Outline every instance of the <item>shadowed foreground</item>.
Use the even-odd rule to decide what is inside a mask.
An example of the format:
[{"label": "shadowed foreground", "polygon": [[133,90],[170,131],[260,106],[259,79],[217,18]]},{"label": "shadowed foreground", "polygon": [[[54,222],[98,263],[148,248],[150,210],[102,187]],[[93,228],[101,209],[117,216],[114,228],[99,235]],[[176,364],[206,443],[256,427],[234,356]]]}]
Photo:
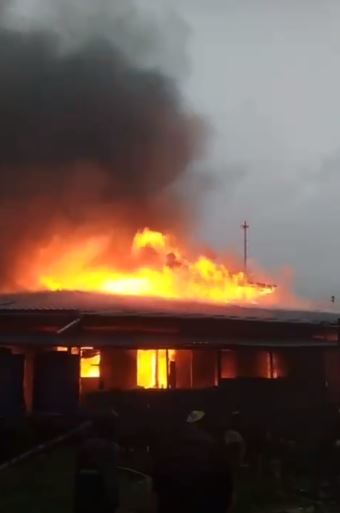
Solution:
[{"label": "shadowed foreground", "polygon": [[[28,462],[1,473],[0,478],[0,512],[13,513],[21,513],[25,511],[33,511],[37,513],[72,513],[74,469],[74,454],[72,450],[67,448],[57,450],[46,455],[41,455]],[[299,511],[300,513],[307,512],[321,511],[328,512],[328,509],[315,509],[309,505],[302,506],[301,501],[297,501],[296,506],[282,504],[275,498],[270,483],[263,483],[260,488],[252,479],[244,478],[240,488],[239,501],[234,513],[253,513],[257,512],[280,513]],[[121,509],[122,513],[129,511],[139,503],[142,507],[133,511],[146,511],[142,503],[147,503],[142,499],[148,495],[148,484],[141,483],[138,477],[123,471],[120,474],[120,484],[125,506]]]}]

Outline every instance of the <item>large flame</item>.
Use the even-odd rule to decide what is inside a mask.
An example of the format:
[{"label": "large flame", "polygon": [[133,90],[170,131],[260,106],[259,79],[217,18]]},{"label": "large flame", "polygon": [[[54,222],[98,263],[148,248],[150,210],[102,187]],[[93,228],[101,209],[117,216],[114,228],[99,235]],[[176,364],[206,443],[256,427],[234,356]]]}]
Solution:
[{"label": "large flame", "polygon": [[171,236],[147,228],[135,234],[124,261],[118,262],[116,256],[101,258],[103,253],[107,254],[108,240],[104,237],[89,238],[81,241],[67,241],[64,248],[62,241],[55,242],[42,251],[43,258],[37,265],[33,288],[46,288],[50,290],[77,290],[99,292],[122,295],[143,296],[222,303],[255,303],[265,296],[272,295],[276,288],[270,285],[250,283],[244,272],[232,273],[225,263],[218,262],[202,254],[192,258],[187,257],[172,240]]},{"label": "large flame", "polygon": [[[113,294],[220,303],[257,303],[265,297],[274,296],[275,286],[250,282],[244,272],[231,272],[225,263],[216,261],[204,254],[192,257],[180,248],[170,235],[146,228],[136,233],[128,242],[117,235],[113,244],[112,237],[106,234],[93,236],[75,234],[70,237],[66,235],[52,238],[49,243],[32,254],[21,275],[23,280],[21,288],[59,290],[75,290]],[[145,388],[166,388],[171,386],[171,364],[176,358],[176,351],[153,349],[155,350],[137,350],[137,386]],[[91,352],[91,348],[81,348],[81,378],[100,378],[100,352]]]}]

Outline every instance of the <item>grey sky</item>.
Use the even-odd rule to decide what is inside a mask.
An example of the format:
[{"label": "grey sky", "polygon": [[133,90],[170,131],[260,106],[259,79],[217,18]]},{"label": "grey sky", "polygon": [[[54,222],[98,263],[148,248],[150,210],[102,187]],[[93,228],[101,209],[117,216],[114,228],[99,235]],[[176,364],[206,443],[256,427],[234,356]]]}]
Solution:
[{"label": "grey sky", "polygon": [[179,8],[191,27],[189,46],[191,73],[184,85],[186,93],[195,107],[207,115],[214,130],[206,169],[218,175],[217,186],[207,196],[199,233],[217,248],[227,244],[237,249],[241,244],[240,222],[245,216],[251,225],[251,256],[266,268],[293,267],[297,291],[322,301],[334,293],[340,297],[340,242],[338,238],[340,215],[340,40],[340,3],[335,0],[312,1],[218,0],[178,0]]},{"label": "grey sky", "polygon": [[[334,294],[340,299],[340,243],[338,239],[340,176],[340,1],[334,0],[135,0],[146,7],[144,29],[149,15],[158,21],[147,34],[150,38],[149,45],[141,44],[139,48],[147,48],[147,55],[155,65],[161,64],[166,71],[177,76],[191,105],[205,116],[211,127],[210,146],[203,169],[215,177],[215,186],[207,189],[201,218],[198,223],[198,236],[218,249],[241,249],[240,223],[246,217],[251,226],[251,256],[265,268],[274,269],[289,266],[294,270],[297,291],[321,302]],[[86,1],[86,8],[101,5],[104,10],[117,9],[117,5],[131,6],[132,2],[107,0],[95,2]],[[41,0],[19,0],[13,3],[26,7],[36,5],[35,14],[46,4]],[[134,34],[135,12],[132,8],[129,24],[123,28]],[[91,23],[80,28],[94,27],[95,19],[91,17]],[[153,41],[157,41],[157,51],[151,52]],[[153,39],[155,25],[158,29],[157,38]],[[108,31],[111,21],[106,16]],[[67,0],[59,0],[59,4],[67,4]],[[132,44],[133,52],[139,46]]]}]

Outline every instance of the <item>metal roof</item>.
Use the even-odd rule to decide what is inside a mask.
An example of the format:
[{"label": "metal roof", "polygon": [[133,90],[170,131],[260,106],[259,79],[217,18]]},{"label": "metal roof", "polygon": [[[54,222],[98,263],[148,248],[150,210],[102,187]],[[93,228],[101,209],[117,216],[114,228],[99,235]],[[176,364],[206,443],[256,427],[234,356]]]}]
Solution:
[{"label": "metal roof", "polygon": [[221,305],[132,297],[80,292],[65,292],[44,292],[9,294],[0,295],[0,343],[12,345],[21,344],[63,345],[116,346],[121,345],[135,347],[153,344],[158,347],[231,347],[235,345],[302,347],[330,347],[339,345],[338,314],[326,312],[294,310],[286,310],[228,305]]},{"label": "metal roof", "polygon": [[246,338],[242,339],[215,338],[203,337],[198,339],[193,337],[169,336],[151,334],[145,335],[132,335],[120,334],[116,336],[101,335],[96,337],[83,333],[79,337],[73,335],[72,337],[61,337],[54,333],[42,334],[0,334],[0,345],[6,346],[47,347],[63,346],[68,347],[80,346],[91,347],[109,347],[120,348],[167,349],[233,349],[237,348],[256,349],[301,349],[305,348],[312,349],[337,349],[339,346],[337,341],[305,339],[291,340],[287,338],[282,340],[274,338],[271,340]]},{"label": "metal roof", "polygon": [[253,306],[225,305],[218,305],[210,303],[175,301],[151,298],[142,298],[95,293],[62,291],[58,292],[47,292],[7,294],[0,295],[0,314],[21,313],[66,312],[78,314],[93,314],[107,316],[175,317],[186,318],[204,317],[235,320],[268,322],[275,323],[300,324],[337,325],[340,314],[330,312],[265,308]]}]

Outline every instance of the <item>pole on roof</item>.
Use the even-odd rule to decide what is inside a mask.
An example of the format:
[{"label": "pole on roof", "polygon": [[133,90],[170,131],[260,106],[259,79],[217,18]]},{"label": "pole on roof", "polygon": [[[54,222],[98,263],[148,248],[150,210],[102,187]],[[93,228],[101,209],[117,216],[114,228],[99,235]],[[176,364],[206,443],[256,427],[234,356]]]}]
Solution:
[{"label": "pole on roof", "polygon": [[246,220],[245,220],[241,227],[244,233],[244,252],[243,256],[244,262],[244,273],[246,277],[248,274],[247,262],[248,258],[248,236],[247,232],[249,228],[249,226]]}]

